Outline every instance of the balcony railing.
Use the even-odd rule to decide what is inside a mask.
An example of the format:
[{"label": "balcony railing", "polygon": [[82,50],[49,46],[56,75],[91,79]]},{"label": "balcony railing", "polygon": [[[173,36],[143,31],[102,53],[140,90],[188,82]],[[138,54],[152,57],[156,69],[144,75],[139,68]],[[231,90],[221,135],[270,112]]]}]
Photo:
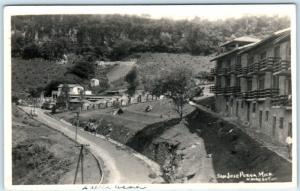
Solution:
[{"label": "balcony railing", "polygon": [[279,89],[270,88],[270,89],[255,90],[241,93],[240,95],[242,98],[249,99],[257,99],[270,97],[271,98],[278,95],[279,91]]},{"label": "balcony railing", "polygon": [[286,60],[280,60],[282,61],[275,62],[273,68],[273,72],[276,73],[289,73],[290,71],[291,65],[290,61]]},{"label": "balcony railing", "polygon": [[225,93],[230,94],[238,94],[236,93],[240,92],[240,86],[231,86],[233,87],[228,87],[225,89]]},{"label": "balcony railing", "polygon": [[272,99],[272,105],[275,106],[291,106],[292,104],[292,99],[291,95],[277,95],[279,96],[274,96]]},{"label": "balcony railing", "polygon": [[239,67],[241,68],[237,68],[237,74],[241,76],[247,75],[248,71],[248,67]]},{"label": "balcony railing", "polygon": [[259,70],[261,71],[268,70],[272,70],[274,65],[274,63],[278,62],[279,60],[280,62],[280,58],[276,57],[269,57],[265,58],[259,61]]},{"label": "balcony railing", "polygon": [[217,75],[228,75],[229,73],[229,68],[221,68],[217,70],[216,71]]},{"label": "balcony railing", "polygon": [[280,60],[280,58],[276,57],[268,57],[266,58],[261,60],[257,62],[255,62],[251,64],[246,67],[237,66],[235,70],[236,70],[236,74],[242,76],[249,75],[262,71],[270,70],[274,72],[288,72],[290,68],[290,61],[284,60]]},{"label": "balcony railing", "polygon": [[210,87],[210,91],[211,93],[220,94],[238,94],[236,93],[240,92],[240,88],[239,86],[227,87],[218,87],[212,86]]},{"label": "balcony railing", "polygon": [[249,74],[258,72],[259,70],[259,63],[254,63],[250,65],[249,65],[247,69],[247,73]]}]

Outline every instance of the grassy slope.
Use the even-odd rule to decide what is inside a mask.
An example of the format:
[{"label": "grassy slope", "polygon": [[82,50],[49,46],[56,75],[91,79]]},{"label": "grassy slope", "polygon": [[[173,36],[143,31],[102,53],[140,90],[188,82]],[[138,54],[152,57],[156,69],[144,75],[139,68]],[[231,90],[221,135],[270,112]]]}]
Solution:
[{"label": "grassy slope", "polygon": [[13,95],[25,93],[31,88],[45,87],[47,84],[53,80],[67,79],[77,81],[80,79],[72,74],[66,74],[67,70],[67,66],[58,64],[52,61],[48,61],[43,59],[36,59],[26,60],[19,58],[12,58],[12,89]]},{"label": "grassy slope", "polygon": [[[22,111],[13,106],[12,141],[13,161],[12,166],[13,184],[72,184],[73,179],[74,177],[79,149],[75,147],[75,143],[60,133],[51,129],[32,119]],[[100,179],[99,171],[96,161],[91,154],[85,152],[85,156],[84,163],[85,171],[90,173],[85,175],[85,179],[86,183],[98,183]]]},{"label": "grassy slope", "polygon": [[[168,71],[173,69],[181,65],[185,65],[191,68],[195,75],[196,74],[201,71],[210,71],[210,69],[214,67],[214,63],[208,61],[213,57],[205,56],[195,56],[188,54],[161,53],[136,53],[123,60],[128,60],[133,58],[137,59],[137,63],[136,63],[138,70],[140,80],[145,76],[153,76],[160,73],[160,72],[165,70]],[[123,77],[131,70],[132,66],[125,65],[121,65],[118,67],[114,67],[107,75],[111,84],[113,84],[112,88],[116,89],[117,87],[122,88],[126,88],[127,83],[124,82]]]},{"label": "grassy slope", "polygon": [[[65,74],[68,70],[67,65],[60,65],[54,62],[41,59],[26,60],[19,58],[12,58],[12,89],[13,95],[19,95],[27,92],[31,88],[45,87],[50,82],[53,80],[58,80],[63,79],[75,82],[73,83],[87,84],[87,81],[84,82],[76,76],[71,74]],[[137,58],[138,71],[141,79],[144,76],[151,76],[157,74],[161,71],[166,70],[170,70],[181,64],[191,67],[194,72],[197,73],[201,71],[208,71],[215,65],[209,61],[211,57],[199,56],[194,56],[187,54],[158,53],[139,53],[130,56],[126,59]],[[133,66],[127,64],[123,65],[121,64],[115,66],[101,69],[101,71],[96,73],[96,77],[101,78],[102,75],[107,75],[112,88],[126,88],[127,84],[123,79]]]},{"label": "grassy slope", "polygon": [[208,71],[215,66],[214,65],[214,64],[209,61],[212,57],[202,56],[193,56],[189,54],[184,54],[162,53],[140,53],[135,55],[140,58],[138,58],[137,64],[139,67],[139,72],[143,75],[151,75],[156,74],[161,71],[164,70],[168,70],[173,69],[179,66],[180,65],[185,65],[189,67],[196,73],[200,72],[201,71]]}]

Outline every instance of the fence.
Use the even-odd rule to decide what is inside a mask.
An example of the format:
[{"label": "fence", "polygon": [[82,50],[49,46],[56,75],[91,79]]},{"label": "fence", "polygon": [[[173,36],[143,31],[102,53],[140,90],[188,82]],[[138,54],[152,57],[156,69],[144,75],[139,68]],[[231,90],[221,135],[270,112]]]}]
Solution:
[{"label": "fence", "polygon": [[[163,97],[158,98],[157,96],[147,94],[145,95],[140,95],[132,97],[115,97],[107,98],[107,100],[102,99],[98,99],[100,100],[94,102],[86,100],[82,101],[79,105],[77,101],[76,104],[72,104],[72,102],[69,102],[69,109],[72,110],[78,109],[78,107],[81,107],[81,110],[85,111],[87,110],[91,110],[104,109],[112,107],[124,107],[135,104],[155,101],[159,99],[162,99]],[[53,99],[51,98],[27,98],[22,100],[21,104],[24,105],[32,106],[37,107],[41,107],[45,101],[53,101]]]},{"label": "fence", "polygon": [[124,107],[135,104],[141,103],[145,103],[155,101],[162,98],[163,97],[159,98],[156,96],[151,95],[147,94],[149,95],[140,95],[136,97],[122,98],[117,98],[109,100],[103,100],[99,103],[100,102],[86,102],[82,104],[81,109],[83,111],[91,110],[104,109],[114,107],[118,108],[120,107]]}]

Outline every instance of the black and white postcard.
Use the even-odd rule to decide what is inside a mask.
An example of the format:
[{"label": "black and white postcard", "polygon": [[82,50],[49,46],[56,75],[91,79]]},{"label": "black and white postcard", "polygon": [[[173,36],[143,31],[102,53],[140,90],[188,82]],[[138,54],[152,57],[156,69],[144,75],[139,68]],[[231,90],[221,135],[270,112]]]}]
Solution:
[{"label": "black and white postcard", "polygon": [[4,68],[5,125],[4,130],[5,185],[8,190],[122,190],[127,189],[144,190],[156,188],[162,189],[217,188],[291,188],[296,186],[297,173],[296,168],[297,157],[296,148],[296,86],[295,82],[296,56],[296,13],[294,4],[251,4],[215,5],[129,5],[83,6],[7,6],[4,12],[4,49],[5,53]]}]

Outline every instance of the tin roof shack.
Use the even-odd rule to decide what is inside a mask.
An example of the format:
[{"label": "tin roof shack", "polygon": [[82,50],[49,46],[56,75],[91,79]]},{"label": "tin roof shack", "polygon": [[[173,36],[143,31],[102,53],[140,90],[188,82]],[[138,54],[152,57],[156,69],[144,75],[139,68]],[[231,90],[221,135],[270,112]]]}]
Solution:
[{"label": "tin roof shack", "polygon": [[213,59],[217,61],[217,64],[214,73],[216,77],[215,84],[210,90],[215,93],[216,99],[216,109],[221,115],[236,119],[242,123],[249,126],[255,131],[260,132],[266,135],[276,142],[285,143],[286,136],[291,136],[292,132],[291,105],[291,71],[290,58],[291,54],[290,45],[290,29],[286,29],[277,32],[260,41],[245,45],[225,52]]}]

